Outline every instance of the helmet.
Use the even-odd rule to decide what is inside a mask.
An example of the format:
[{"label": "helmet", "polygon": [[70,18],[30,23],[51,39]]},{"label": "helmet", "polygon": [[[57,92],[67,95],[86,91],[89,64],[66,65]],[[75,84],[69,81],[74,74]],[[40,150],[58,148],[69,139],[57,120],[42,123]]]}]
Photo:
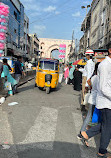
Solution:
[{"label": "helmet", "polygon": [[85,53],[85,55],[92,55],[90,56],[94,55],[94,51],[92,50],[87,50]]}]

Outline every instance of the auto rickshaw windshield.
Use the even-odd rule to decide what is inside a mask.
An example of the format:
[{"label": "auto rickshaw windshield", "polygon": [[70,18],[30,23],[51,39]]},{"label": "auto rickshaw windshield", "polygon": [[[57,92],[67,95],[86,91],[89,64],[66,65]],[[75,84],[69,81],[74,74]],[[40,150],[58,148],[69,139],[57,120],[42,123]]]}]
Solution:
[{"label": "auto rickshaw windshield", "polygon": [[40,69],[49,70],[58,70],[58,64],[54,62],[50,61],[40,61],[39,69],[40,67]]}]

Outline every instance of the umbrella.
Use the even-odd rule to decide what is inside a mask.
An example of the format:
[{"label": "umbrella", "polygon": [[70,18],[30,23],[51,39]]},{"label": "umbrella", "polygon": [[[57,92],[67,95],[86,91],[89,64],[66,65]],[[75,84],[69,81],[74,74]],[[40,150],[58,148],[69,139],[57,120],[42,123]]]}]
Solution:
[{"label": "umbrella", "polygon": [[73,65],[77,65],[81,59],[78,60],[73,63]]},{"label": "umbrella", "polygon": [[78,63],[77,65],[86,65],[86,61],[83,59],[81,59]]},{"label": "umbrella", "polygon": [[80,59],[76,61],[72,64],[75,65],[86,65],[86,61],[84,59]]}]

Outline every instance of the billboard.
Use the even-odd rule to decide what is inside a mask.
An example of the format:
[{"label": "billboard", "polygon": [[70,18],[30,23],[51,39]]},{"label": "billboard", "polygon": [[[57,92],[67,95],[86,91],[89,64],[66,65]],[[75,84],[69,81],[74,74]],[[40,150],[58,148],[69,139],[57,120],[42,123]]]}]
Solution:
[{"label": "billboard", "polygon": [[59,49],[59,62],[62,63],[65,61],[66,49],[66,44],[60,44]]}]

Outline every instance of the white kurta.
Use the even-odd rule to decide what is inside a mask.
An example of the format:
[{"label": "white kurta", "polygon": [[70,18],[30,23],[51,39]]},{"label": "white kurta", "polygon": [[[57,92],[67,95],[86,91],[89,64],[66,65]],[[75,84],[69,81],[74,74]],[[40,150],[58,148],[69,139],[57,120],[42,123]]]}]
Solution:
[{"label": "white kurta", "polygon": [[97,97],[96,101],[97,107],[98,109],[102,109],[106,108],[111,109],[111,58],[107,57],[106,56],[105,60],[102,61],[98,68],[98,71],[99,83],[97,87],[98,92],[97,93]]},{"label": "white kurta", "polygon": [[[88,59],[86,66],[85,65],[86,73],[87,81],[91,78],[94,72],[95,66],[95,64],[91,58],[89,61]],[[86,87],[88,87],[88,83],[86,81]]]}]

